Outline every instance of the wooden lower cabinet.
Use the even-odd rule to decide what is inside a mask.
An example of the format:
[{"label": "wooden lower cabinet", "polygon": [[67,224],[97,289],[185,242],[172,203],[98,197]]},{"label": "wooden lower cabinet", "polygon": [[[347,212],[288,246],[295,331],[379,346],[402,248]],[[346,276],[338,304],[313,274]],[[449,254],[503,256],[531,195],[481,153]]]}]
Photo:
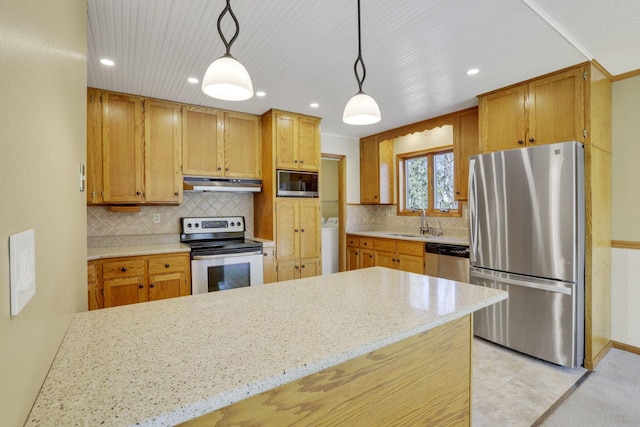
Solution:
[{"label": "wooden lower cabinet", "polygon": [[309,277],[312,277],[320,274],[320,258],[310,258],[308,259],[286,261],[279,261],[277,264],[277,277],[278,281],[283,281]]},{"label": "wooden lower cabinet", "polygon": [[264,247],[263,250],[264,259],[263,262],[263,283],[267,284],[269,283],[273,283],[278,281],[276,265],[276,262],[274,254],[274,247]]},{"label": "wooden lower cabinet", "polygon": [[347,235],[347,270],[377,266],[401,270],[420,274],[424,274],[424,243],[418,242],[399,240],[374,238]]},{"label": "wooden lower cabinet", "polygon": [[[89,262],[89,310],[104,308],[183,296],[191,294],[190,264],[190,258],[188,253],[113,258]],[[92,280],[92,268],[96,278]]]}]

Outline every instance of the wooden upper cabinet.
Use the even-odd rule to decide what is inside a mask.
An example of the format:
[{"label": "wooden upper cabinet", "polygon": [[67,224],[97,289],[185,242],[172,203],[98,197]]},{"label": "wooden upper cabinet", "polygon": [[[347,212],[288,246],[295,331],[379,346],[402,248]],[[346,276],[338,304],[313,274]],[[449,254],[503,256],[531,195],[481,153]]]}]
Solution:
[{"label": "wooden upper cabinet", "polygon": [[580,65],[548,75],[514,86],[480,96],[479,101],[480,140],[483,153],[541,144],[546,144],[573,140],[585,142],[585,82],[587,75],[585,65]]},{"label": "wooden upper cabinet", "polygon": [[103,168],[102,137],[102,105],[99,91],[90,87],[87,92],[87,158],[86,181],[87,204],[98,204],[103,202]]},{"label": "wooden upper cabinet", "polygon": [[479,135],[478,108],[472,109],[463,111],[456,114],[454,119],[453,148],[455,163],[455,179],[454,186],[455,200],[460,201],[467,201],[468,191],[469,157],[480,152]]},{"label": "wooden upper cabinet", "polygon": [[528,84],[528,99],[529,103],[528,116],[529,125],[527,143],[532,144],[545,144],[575,140],[584,141],[583,131],[585,127],[584,122],[584,107],[585,99],[584,90],[586,77],[584,67],[579,67],[536,80]]},{"label": "wooden upper cabinet", "polygon": [[143,201],[143,131],[142,99],[138,97],[102,92],[102,130],[104,195],[102,200],[106,203],[137,203]]},{"label": "wooden upper cabinet", "polygon": [[360,196],[362,204],[394,204],[394,172],[393,149],[393,140],[390,139],[379,142],[375,136],[368,138],[364,138],[360,140]]},{"label": "wooden upper cabinet", "polygon": [[224,164],[225,176],[240,178],[253,178],[257,179],[261,178],[261,117],[247,114],[226,112],[224,115]]},{"label": "wooden upper cabinet", "polygon": [[145,125],[145,201],[150,202],[159,202],[178,203],[182,201],[181,146],[181,131],[180,106],[177,104],[152,100],[146,100],[145,105],[144,117]]},{"label": "wooden upper cabinet", "polygon": [[276,168],[281,169],[295,169],[315,171],[319,171],[320,161],[320,142],[319,119],[313,117],[300,115],[278,111],[275,111],[275,138]]},{"label": "wooden upper cabinet", "polygon": [[485,95],[480,98],[480,137],[483,152],[499,151],[524,146],[526,131],[526,86],[522,85]]},{"label": "wooden upper cabinet", "polygon": [[218,110],[189,106],[184,106],[182,113],[182,130],[183,134],[182,147],[183,175],[192,176],[207,176],[212,177],[224,175],[224,124],[223,113]]}]

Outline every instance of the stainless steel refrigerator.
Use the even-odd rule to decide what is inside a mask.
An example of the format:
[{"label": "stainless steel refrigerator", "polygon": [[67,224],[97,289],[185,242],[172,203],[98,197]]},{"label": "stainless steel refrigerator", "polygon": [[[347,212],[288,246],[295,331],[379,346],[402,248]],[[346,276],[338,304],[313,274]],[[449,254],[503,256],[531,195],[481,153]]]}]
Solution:
[{"label": "stainless steel refrigerator", "polygon": [[509,299],[474,313],[474,332],[477,336],[529,355],[571,368],[584,364],[584,262],[585,240],[584,148],[581,143],[572,141],[477,155],[470,158],[469,180],[470,260],[470,282],[477,285],[505,290],[509,293]]}]

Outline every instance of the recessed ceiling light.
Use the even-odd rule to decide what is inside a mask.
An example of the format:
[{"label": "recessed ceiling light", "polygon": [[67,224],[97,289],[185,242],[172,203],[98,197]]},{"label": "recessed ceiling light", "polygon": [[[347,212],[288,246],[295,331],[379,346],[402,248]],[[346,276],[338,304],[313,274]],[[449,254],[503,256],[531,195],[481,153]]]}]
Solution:
[{"label": "recessed ceiling light", "polygon": [[466,72],[467,75],[474,75],[479,73],[479,69],[475,68],[471,69],[470,69],[467,71]]},{"label": "recessed ceiling light", "polygon": [[258,91],[254,94],[257,96],[262,97],[266,96],[266,93],[263,91]]},{"label": "recessed ceiling light", "polygon": [[199,81],[197,78],[193,77],[189,77],[187,80],[188,82],[192,84],[196,84],[200,82]]},{"label": "recessed ceiling light", "polygon": [[319,104],[317,103],[311,103],[310,106],[312,108],[318,108],[319,106]]},{"label": "recessed ceiling light", "polygon": [[100,63],[106,66],[113,66],[115,65],[114,61],[111,60],[106,58],[102,58],[104,59],[100,59]]}]

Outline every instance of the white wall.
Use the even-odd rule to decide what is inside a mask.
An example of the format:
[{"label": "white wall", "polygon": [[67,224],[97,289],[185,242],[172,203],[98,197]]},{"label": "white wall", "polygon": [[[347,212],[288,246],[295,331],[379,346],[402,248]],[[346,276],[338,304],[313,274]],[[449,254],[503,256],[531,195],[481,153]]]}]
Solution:
[{"label": "white wall", "polygon": [[321,153],[327,154],[346,155],[346,203],[356,204],[360,204],[360,162],[359,139],[340,136],[323,133],[321,135]]},{"label": "white wall", "polygon": [[[614,82],[612,90],[612,240],[630,241],[640,245],[640,198],[638,192],[638,184],[640,180],[640,135],[637,129],[637,124],[640,117],[640,76]],[[615,248],[612,251],[611,336],[613,340],[640,348],[640,250]]]},{"label": "white wall", "polygon": [[[79,164],[86,161],[86,93],[87,3],[82,0],[30,1],[0,0],[0,284],[0,425],[5,426],[22,426],[40,389],[73,314],[87,308],[86,194],[79,191]],[[35,231],[36,294],[18,316],[10,317],[9,255],[9,235],[32,227]]]}]

